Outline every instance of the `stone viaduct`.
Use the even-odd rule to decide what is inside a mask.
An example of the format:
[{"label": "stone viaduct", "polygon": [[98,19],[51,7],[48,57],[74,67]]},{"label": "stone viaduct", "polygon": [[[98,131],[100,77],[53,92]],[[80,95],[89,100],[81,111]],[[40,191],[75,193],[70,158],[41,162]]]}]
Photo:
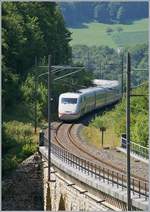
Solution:
[{"label": "stone viaduct", "polygon": [[[39,151],[42,157],[43,163],[43,173],[44,195],[44,210],[51,210],[56,211],[60,210],[79,211],[105,211],[110,210],[119,211],[123,211],[127,210],[127,193],[126,188],[122,185],[120,180],[117,180],[118,184],[115,183],[115,176],[113,181],[111,178],[102,176],[95,173],[91,170],[89,172],[89,166],[86,170],[82,163],[80,167],[76,158],[76,162],[69,153],[63,152],[60,151],[59,147],[55,148],[52,145],[51,163],[52,161],[51,174],[51,178],[50,182],[47,182],[48,166],[47,161],[48,151],[46,146],[40,146]],[[140,195],[135,192],[132,195],[132,204],[133,210],[141,210],[148,211],[148,197]]]}]

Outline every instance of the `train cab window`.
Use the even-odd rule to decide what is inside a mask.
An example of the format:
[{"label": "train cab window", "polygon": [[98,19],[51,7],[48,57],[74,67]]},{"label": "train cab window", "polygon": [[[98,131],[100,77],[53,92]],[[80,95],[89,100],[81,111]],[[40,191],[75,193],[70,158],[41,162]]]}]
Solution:
[{"label": "train cab window", "polygon": [[61,103],[66,104],[77,104],[77,98],[62,98],[61,101]]}]

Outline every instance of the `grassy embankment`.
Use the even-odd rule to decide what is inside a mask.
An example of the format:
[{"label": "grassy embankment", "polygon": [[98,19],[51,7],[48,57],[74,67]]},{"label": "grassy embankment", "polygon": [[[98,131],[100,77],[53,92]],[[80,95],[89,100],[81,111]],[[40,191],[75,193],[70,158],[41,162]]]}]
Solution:
[{"label": "grassy embankment", "polygon": [[32,120],[30,116],[27,107],[21,103],[19,104],[14,106],[5,111],[3,115],[3,119],[2,138],[2,172],[3,176],[7,175],[8,174],[17,167],[19,163],[21,163],[24,159],[28,157],[32,154],[37,151],[38,141],[38,137],[39,127],[37,130],[37,134],[34,133],[34,118],[32,113]]},{"label": "grassy embankment", "polygon": [[[125,96],[122,101],[117,105],[115,107],[112,111],[106,112],[92,120],[88,127],[83,128],[82,132],[81,132],[84,137],[88,140],[88,143],[100,148],[102,147],[102,142],[101,138],[102,138],[100,130],[100,127],[104,127],[107,129],[104,133],[104,147],[109,147],[113,148],[117,146],[120,146],[120,138],[122,133],[125,133],[126,127],[126,101]],[[133,90],[132,89],[132,93],[137,95],[141,94],[145,96],[141,96],[131,97],[131,141],[133,141],[145,147],[148,147],[148,116],[149,118],[148,111],[148,83],[146,83],[142,86]]]},{"label": "grassy embankment", "polygon": [[[72,38],[71,45],[82,44],[89,46],[95,45],[98,46],[102,45],[106,45],[113,48],[117,48],[119,46],[129,46],[138,44],[143,43],[148,43],[148,19],[141,19],[143,20],[135,21],[130,24],[124,24],[126,25],[120,24],[106,24],[93,22],[88,24],[86,23],[84,24],[85,28],[69,28],[69,29],[72,33]],[[107,32],[108,28],[111,32]]]}]

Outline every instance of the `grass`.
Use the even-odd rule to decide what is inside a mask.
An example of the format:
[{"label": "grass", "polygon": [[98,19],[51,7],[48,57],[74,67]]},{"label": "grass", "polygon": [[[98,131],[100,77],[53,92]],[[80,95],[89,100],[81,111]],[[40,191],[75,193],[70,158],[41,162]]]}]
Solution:
[{"label": "grass", "polygon": [[113,35],[111,36],[114,42],[119,46],[130,45],[138,43],[143,43],[144,41],[148,41],[148,32],[146,31],[130,31],[132,32],[127,32],[113,33]]},{"label": "grass", "polygon": [[[141,43],[148,43],[148,19],[141,19],[143,20],[135,21],[131,24],[124,24],[126,25],[120,24],[106,24],[94,22],[90,23],[86,23],[84,24],[85,28],[79,28],[73,29],[75,28],[69,28],[69,29],[72,33],[72,38],[71,45],[82,44],[89,46],[95,45],[98,46],[102,45],[106,45],[110,47],[115,48],[121,45],[122,46],[133,45]],[[107,28],[110,28],[114,31],[108,35],[107,31],[106,33]],[[120,27],[124,30],[120,32],[117,31],[118,27]]]},{"label": "grass", "polygon": [[[34,121],[33,117],[31,120],[31,115],[29,115],[29,113],[27,109],[27,106],[21,102],[21,103],[10,108],[6,110],[3,114],[3,127],[2,144],[2,166],[3,176],[10,174],[18,165],[20,163],[26,158],[32,154],[36,151],[37,151],[38,141],[38,133],[34,135],[34,127],[33,125]],[[37,130],[39,133],[39,128]]]},{"label": "grass", "polygon": [[[91,144],[97,148],[102,148],[102,138],[101,133],[98,128],[97,130],[95,127],[90,126],[83,128],[82,133],[82,135],[85,137],[89,144]],[[116,148],[114,147],[120,146],[120,141],[116,134],[114,133],[112,129],[107,129],[104,133],[103,143],[103,147]]]},{"label": "grass", "polygon": [[3,165],[2,167],[4,172],[7,172],[13,168],[15,168],[17,165],[19,163],[27,157],[33,153],[37,150],[38,136],[38,134],[34,134],[33,128],[31,124],[30,123],[26,123],[20,122],[13,120],[15,121],[4,122],[3,125],[3,133],[2,152]]}]

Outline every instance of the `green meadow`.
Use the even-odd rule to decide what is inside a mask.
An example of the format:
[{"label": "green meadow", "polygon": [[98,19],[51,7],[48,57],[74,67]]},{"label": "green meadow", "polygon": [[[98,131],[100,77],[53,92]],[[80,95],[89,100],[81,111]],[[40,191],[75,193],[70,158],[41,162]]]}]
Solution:
[{"label": "green meadow", "polygon": [[143,43],[148,43],[148,19],[141,19],[143,20],[135,21],[130,24],[105,24],[96,22],[88,23],[84,23],[82,28],[69,28],[69,29],[72,33],[72,38],[71,45],[82,44],[89,46],[95,45],[98,46],[102,45],[106,45],[110,47],[115,48],[119,46],[129,46],[138,44]]}]

